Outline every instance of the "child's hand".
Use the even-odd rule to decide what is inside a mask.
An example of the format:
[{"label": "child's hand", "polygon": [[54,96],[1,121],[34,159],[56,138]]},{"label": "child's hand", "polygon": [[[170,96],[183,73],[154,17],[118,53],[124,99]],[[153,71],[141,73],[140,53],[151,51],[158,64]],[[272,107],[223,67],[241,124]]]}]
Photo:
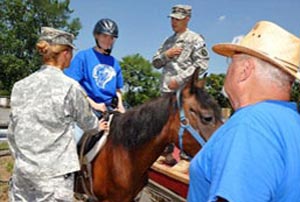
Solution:
[{"label": "child's hand", "polygon": [[104,131],[108,132],[109,131],[109,127],[108,122],[103,119],[102,118],[99,122],[99,131]]}]

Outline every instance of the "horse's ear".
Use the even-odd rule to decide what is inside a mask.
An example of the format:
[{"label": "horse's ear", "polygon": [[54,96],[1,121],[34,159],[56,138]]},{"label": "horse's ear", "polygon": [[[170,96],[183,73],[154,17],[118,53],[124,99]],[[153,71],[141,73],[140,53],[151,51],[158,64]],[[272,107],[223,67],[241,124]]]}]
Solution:
[{"label": "horse's ear", "polygon": [[196,82],[195,83],[194,85],[199,88],[204,88],[206,83],[206,78],[208,73],[206,72],[201,79]]},{"label": "horse's ear", "polygon": [[183,95],[187,95],[195,93],[194,92],[194,88],[195,80],[198,80],[198,71],[199,73],[198,69],[196,69],[190,79],[186,84],[183,90]]},{"label": "horse's ear", "polygon": [[199,69],[196,69],[192,77],[191,82],[190,89],[190,93],[193,94],[195,93],[197,89],[202,88],[204,88],[205,84],[205,79],[207,75],[207,74],[206,72],[201,80],[199,80]]},{"label": "horse's ear", "polygon": [[187,93],[192,94],[195,94],[196,90],[200,88],[204,88],[205,84],[205,78],[207,75],[207,74],[206,72],[201,80],[199,80],[199,69],[196,69],[193,74],[190,80],[185,87],[184,90],[186,93],[183,93],[187,95]]}]

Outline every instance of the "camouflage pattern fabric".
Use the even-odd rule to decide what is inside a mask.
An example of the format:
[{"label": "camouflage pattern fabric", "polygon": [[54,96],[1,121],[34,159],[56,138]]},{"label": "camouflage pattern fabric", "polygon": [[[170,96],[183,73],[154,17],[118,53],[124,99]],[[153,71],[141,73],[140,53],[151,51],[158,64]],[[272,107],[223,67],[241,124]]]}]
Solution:
[{"label": "camouflage pattern fabric", "polygon": [[14,175],[10,181],[9,194],[9,198],[11,202],[46,202],[44,201],[51,202],[73,202],[74,200],[73,196],[74,182],[74,175],[59,176],[57,177],[40,179],[34,178],[29,178],[23,175]]},{"label": "camouflage pattern fabric", "polygon": [[172,11],[170,15],[168,16],[174,18],[181,20],[179,19],[183,19],[188,16],[191,16],[192,7],[189,5],[176,5],[172,7]]},{"label": "camouflage pattern fabric", "polygon": [[[170,79],[175,79],[180,86],[181,86],[187,82],[197,68],[199,68],[199,73],[201,74],[207,70],[208,66],[209,56],[204,39],[198,34],[188,29],[184,33],[180,34],[175,34],[165,40],[165,41],[154,56],[152,62],[153,66],[159,69],[163,67],[162,73],[161,84],[161,92],[166,93],[173,91],[167,87]],[[165,51],[173,47],[182,47],[183,49],[181,53],[178,57],[169,58],[165,55]]]},{"label": "camouflage pattern fabric", "polygon": [[73,48],[74,49],[76,49],[75,45],[73,44],[74,36],[73,34],[60,30],[50,27],[42,27],[41,30],[41,34],[39,38],[39,41],[43,41],[42,40],[46,41],[51,44],[54,44],[67,45]]},{"label": "camouflage pattern fabric", "polygon": [[74,125],[75,121],[83,130],[98,130],[98,122],[97,118],[92,111],[86,97],[85,93],[77,82],[64,75],[62,71],[54,67],[44,65],[40,70],[32,74],[14,85],[11,97],[11,110],[9,127],[8,132],[8,140],[15,162],[13,175],[18,183],[28,183],[20,181],[31,179],[40,179],[41,182],[79,170],[80,166],[76,150],[76,144],[74,136]]}]

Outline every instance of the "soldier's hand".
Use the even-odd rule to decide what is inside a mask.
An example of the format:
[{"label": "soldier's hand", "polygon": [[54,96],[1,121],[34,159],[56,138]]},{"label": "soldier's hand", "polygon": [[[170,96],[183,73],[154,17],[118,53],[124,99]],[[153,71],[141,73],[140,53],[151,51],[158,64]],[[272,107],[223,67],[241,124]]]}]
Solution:
[{"label": "soldier's hand", "polygon": [[168,58],[172,58],[176,56],[179,56],[181,53],[183,49],[184,48],[177,47],[173,47],[169,49],[165,52],[165,53]]},{"label": "soldier's hand", "polygon": [[179,85],[175,79],[170,79],[170,80],[168,84],[168,88],[172,90],[175,90],[179,88]]}]

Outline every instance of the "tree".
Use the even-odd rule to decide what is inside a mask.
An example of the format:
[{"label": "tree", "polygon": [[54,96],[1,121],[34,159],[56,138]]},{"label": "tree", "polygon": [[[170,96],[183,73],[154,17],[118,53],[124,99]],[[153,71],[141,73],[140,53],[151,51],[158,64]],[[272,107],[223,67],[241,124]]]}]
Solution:
[{"label": "tree", "polygon": [[214,98],[222,108],[231,108],[229,100],[222,94],[222,89],[224,84],[225,74],[210,74],[206,79],[206,88],[209,94],[214,97]]},{"label": "tree", "polygon": [[295,82],[294,83],[292,87],[291,100],[291,101],[296,102],[298,106],[298,110],[300,111],[300,82],[298,81],[297,81]]},{"label": "tree", "polygon": [[138,54],[133,55],[124,57],[120,63],[122,69],[124,80],[124,100],[131,106],[135,106],[143,103],[152,98],[159,96],[159,81],[160,73],[153,70],[151,63]]},{"label": "tree", "polygon": [[16,81],[21,79],[38,69],[40,67],[41,63],[40,57],[35,50],[35,46],[42,26],[49,26],[64,30],[72,33],[77,36],[81,25],[78,18],[70,20],[70,15],[73,11],[69,9],[69,0],[64,1],[62,0],[0,0],[0,90],[0,94],[9,94],[13,85]]},{"label": "tree", "polygon": [[[206,88],[209,94],[213,96],[216,101],[217,99],[217,101],[221,107],[227,107],[231,108],[230,102],[229,101],[222,93],[222,89],[224,84],[225,74],[210,74],[206,79]],[[292,87],[291,98],[290,100],[298,103],[298,107],[300,108],[299,104],[300,102],[300,83],[299,81],[295,81]]]}]

